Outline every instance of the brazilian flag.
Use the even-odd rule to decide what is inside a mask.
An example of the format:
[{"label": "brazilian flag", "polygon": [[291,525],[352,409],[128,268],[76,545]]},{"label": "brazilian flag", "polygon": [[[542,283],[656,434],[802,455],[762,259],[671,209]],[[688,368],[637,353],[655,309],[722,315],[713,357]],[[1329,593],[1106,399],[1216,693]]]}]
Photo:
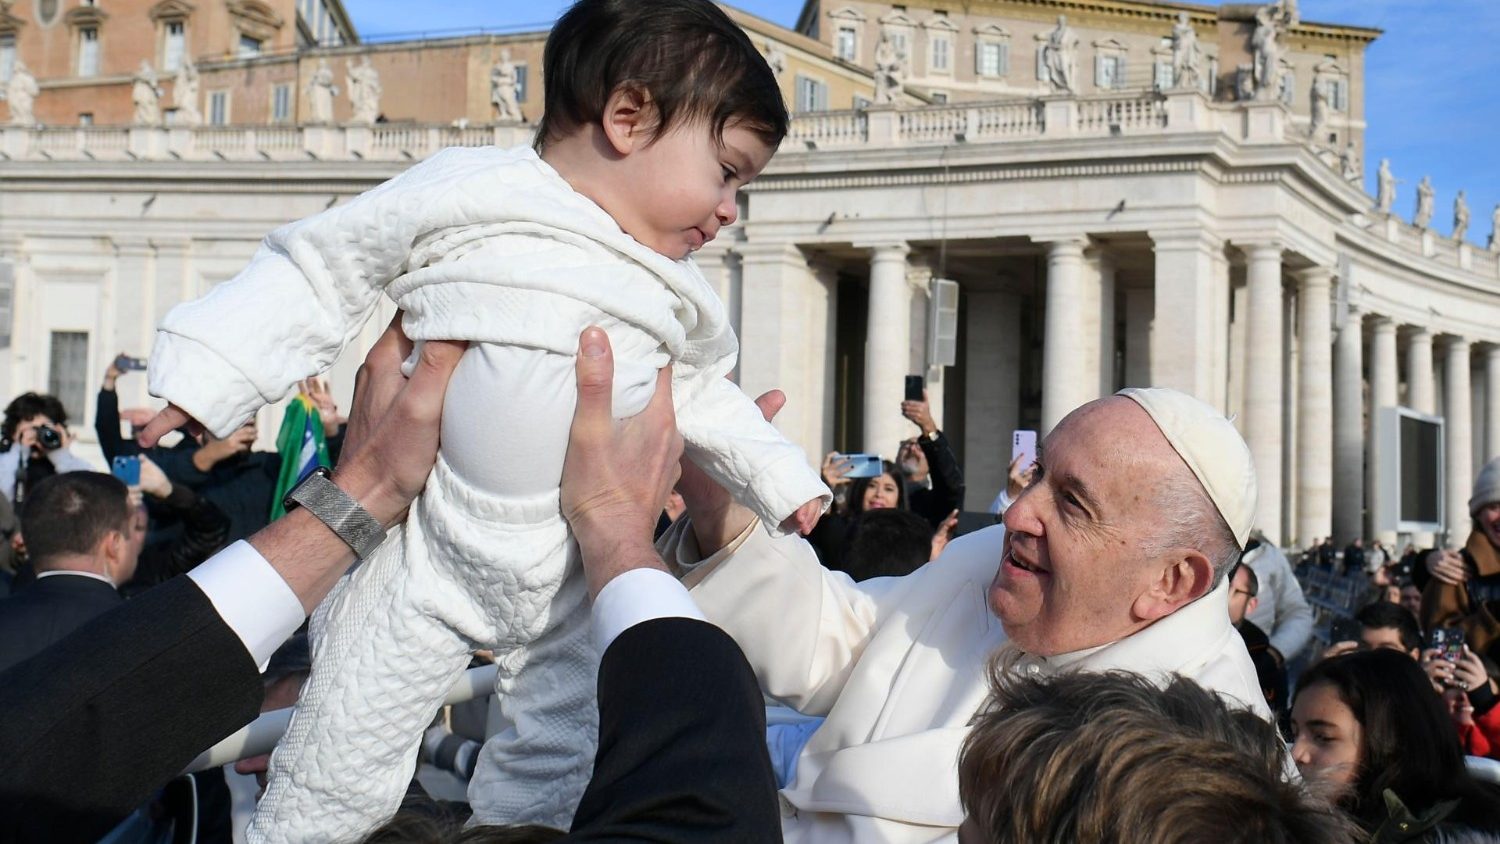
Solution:
[{"label": "brazilian flag", "polygon": [[318,467],[332,467],[320,414],[306,393],[299,393],[289,404],[277,440],[277,446],[282,462],[269,519],[274,521],[287,513],[283,503],[290,491]]}]

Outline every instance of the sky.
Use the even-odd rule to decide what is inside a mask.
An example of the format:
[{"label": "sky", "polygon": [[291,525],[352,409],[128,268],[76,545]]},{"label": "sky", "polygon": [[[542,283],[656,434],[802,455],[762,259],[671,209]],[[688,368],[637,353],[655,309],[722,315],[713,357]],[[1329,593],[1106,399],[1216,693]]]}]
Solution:
[{"label": "sky", "polygon": [[[1500,0],[1300,0],[1301,14],[1305,20],[1377,27],[1386,31],[1366,52],[1366,187],[1373,191],[1375,170],[1381,158],[1389,158],[1399,180],[1396,210],[1409,220],[1415,207],[1415,185],[1423,175],[1431,175],[1436,191],[1434,226],[1440,233],[1450,232],[1456,191],[1466,189],[1473,216],[1467,239],[1483,246],[1489,237],[1491,212],[1500,202],[1500,48]],[[373,39],[392,36],[416,37],[482,29],[501,32],[546,29],[568,4],[568,0],[446,0],[416,5],[410,0],[343,0],[362,36]],[[785,26],[793,27],[804,0],[732,0],[734,6]]]}]

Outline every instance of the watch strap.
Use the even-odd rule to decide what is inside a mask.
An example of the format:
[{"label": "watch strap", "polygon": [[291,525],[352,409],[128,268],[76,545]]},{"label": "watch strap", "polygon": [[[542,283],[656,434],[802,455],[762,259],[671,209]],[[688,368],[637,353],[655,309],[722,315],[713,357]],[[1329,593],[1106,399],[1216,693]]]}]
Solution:
[{"label": "watch strap", "polygon": [[321,521],[356,553],[360,559],[367,559],[384,541],[386,533],[378,521],[345,492],[332,482],[330,469],[319,467],[293,488],[288,495],[285,504],[288,511],[299,504]]}]

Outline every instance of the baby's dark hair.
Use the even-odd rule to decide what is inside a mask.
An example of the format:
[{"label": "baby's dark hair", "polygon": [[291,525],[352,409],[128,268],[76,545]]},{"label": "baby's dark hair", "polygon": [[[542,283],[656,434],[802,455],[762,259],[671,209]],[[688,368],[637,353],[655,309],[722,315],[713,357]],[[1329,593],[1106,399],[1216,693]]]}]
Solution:
[{"label": "baby's dark hair", "polygon": [[655,137],[662,137],[683,122],[706,120],[718,140],[729,123],[737,123],[752,131],[774,149],[788,132],[789,119],[775,75],[741,28],[709,0],[578,0],[560,18],[547,40],[544,55],[545,102],[535,144],[538,149],[602,118],[609,97],[623,86],[636,87],[648,97],[656,113]]}]

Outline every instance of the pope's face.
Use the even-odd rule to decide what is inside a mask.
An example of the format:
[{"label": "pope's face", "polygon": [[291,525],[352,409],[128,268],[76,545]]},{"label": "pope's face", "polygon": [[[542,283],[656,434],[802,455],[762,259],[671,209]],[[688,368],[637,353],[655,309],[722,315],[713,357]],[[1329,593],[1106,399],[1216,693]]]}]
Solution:
[{"label": "pope's face", "polygon": [[1033,481],[1005,513],[1006,535],[1001,563],[989,591],[989,603],[1013,643],[1030,654],[1049,656],[1116,641],[1150,623],[1136,614],[1134,604],[1162,574],[1161,561],[1149,559],[1143,551],[1162,519],[1154,504],[1160,478],[1172,472],[1190,472],[1145,411],[1129,398],[1113,397],[1088,404],[1066,417],[1041,443]]}]

